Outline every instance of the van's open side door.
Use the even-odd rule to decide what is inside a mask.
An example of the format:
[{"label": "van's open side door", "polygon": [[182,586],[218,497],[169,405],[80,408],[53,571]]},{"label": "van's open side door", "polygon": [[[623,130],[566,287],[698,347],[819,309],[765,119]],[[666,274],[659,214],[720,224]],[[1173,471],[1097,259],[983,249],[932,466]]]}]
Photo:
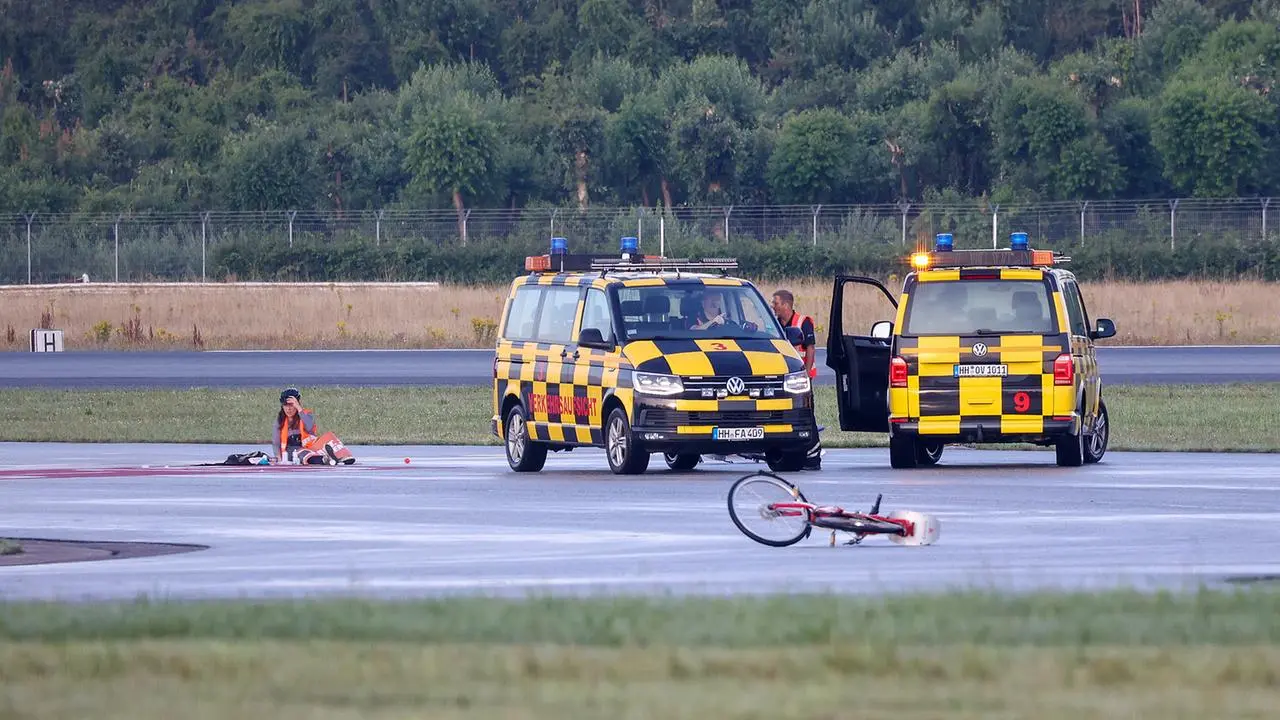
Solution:
[{"label": "van's open side door", "polygon": [[[869,277],[837,275],[834,284],[828,336],[826,363],[835,373],[840,426],[844,431],[888,432],[888,412],[887,397],[891,340],[890,333],[876,333],[885,337],[874,337],[869,333],[878,319],[892,321],[896,317],[897,301],[889,290],[877,280]],[[885,313],[865,318],[843,318],[845,290],[852,283],[863,283],[879,288],[890,304]]]}]

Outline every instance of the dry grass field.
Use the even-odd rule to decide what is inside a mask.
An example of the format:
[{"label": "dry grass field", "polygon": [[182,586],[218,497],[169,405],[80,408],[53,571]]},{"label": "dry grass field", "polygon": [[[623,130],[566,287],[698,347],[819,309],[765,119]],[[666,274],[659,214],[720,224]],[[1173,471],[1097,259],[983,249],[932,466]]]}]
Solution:
[{"label": "dry grass field", "polygon": [[[65,349],[270,349],[490,347],[506,294],[506,286],[459,286],[399,283],[211,284],[120,285],[100,284],[0,288],[0,349],[25,350],[30,329],[48,325],[65,331]],[[1115,319],[1119,334],[1106,344],[1252,344],[1280,342],[1280,284],[1261,282],[1164,281],[1152,283],[1088,282],[1083,287],[1091,316]],[[796,293],[798,309],[816,316],[820,344],[825,343],[831,293],[830,281],[809,279],[790,282],[759,282],[766,295],[783,286]],[[885,298],[869,286],[857,286],[846,301],[846,317],[855,317],[864,332],[890,308]],[[896,293],[899,282],[891,277],[888,287]]]}]

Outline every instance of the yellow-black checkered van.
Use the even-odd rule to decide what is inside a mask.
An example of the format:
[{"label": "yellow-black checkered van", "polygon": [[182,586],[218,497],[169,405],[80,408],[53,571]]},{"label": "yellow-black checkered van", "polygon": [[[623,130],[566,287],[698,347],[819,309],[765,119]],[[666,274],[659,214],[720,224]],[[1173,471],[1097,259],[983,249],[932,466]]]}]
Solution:
[{"label": "yellow-black checkered van", "polygon": [[799,470],[817,437],[811,382],[794,345],[799,328],[782,328],[760,291],[748,281],[725,274],[737,266],[734,260],[687,261],[635,255],[635,238],[624,238],[622,255],[569,255],[562,239],[553,239],[552,253],[526,259],[527,274],[513,280],[500,324],[494,366],[492,433],[505,441],[508,462],[515,472],[540,471],[549,452],[588,446],[605,448],[610,469],[617,474],[643,473],[653,453],[662,453],[671,470],[693,470],[704,454],[761,453],[775,470]]},{"label": "yellow-black checkered van", "polygon": [[[1103,317],[1092,322],[1075,276],[1060,265],[1070,260],[1050,251],[1030,249],[1025,233],[1014,233],[1009,249],[954,250],[951,234],[939,234],[934,252],[914,253],[899,299],[873,277],[837,276],[833,296],[827,362],[836,375],[841,430],[888,433],[890,461],[894,469],[936,465],[948,443],[1028,443],[1056,448],[1057,464],[1071,467],[1100,461],[1107,448],[1110,427],[1095,350],[1095,341],[1115,335],[1114,322]],[[892,318],[872,322],[868,336],[855,331],[860,319],[843,319],[844,295],[849,283],[875,284],[890,301]]]}]

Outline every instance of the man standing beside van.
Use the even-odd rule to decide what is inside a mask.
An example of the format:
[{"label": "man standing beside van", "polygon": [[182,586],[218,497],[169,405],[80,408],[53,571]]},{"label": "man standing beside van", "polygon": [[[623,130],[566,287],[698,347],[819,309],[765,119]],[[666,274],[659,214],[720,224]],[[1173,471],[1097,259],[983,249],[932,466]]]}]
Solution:
[{"label": "man standing beside van", "polygon": [[[772,296],[772,308],[783,327],[797,327],[801,329],[802,343],[794,346],[804,361],[806,370],[812,383],[817,374],[816,355],[816,336],[815,323],[811,317],[796,312],[794,308],[794,294],[788,290],[779,288]],[[808,451],[804,470],[821,470],[821,449],[820,438],[815,434],[814,444]]]}]

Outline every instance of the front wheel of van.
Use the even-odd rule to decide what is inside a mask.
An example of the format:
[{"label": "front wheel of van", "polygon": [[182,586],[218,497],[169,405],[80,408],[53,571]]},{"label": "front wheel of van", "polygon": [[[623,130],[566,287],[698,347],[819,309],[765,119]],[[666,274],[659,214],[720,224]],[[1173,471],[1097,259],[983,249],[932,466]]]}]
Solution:
[{"label": "front wheel of van", "polygon": [[1088,463],[1096,463],[1100,461],[1108,448],[1109,440],[1109,419],[1105,402],[1100,401],[1098,415],[1094,424],[1093,432],[1089,434],[1085,448],[1084,461]]},{"label": "front wheel of van", "polygon": [[695,468],[701,462],[701,455],[694,453],[679,453],[665,452],[664,459],[670,470],[677,471],[689,471]]},{"label": "front wheel of van", "polygon": [[608,415],[605,434],[605,450],[611,470],[614,474],[641,474],[647,469],[651,455],[635,437],[624,410],[618,406]]},{"label": "front wheel of van", "polygon": [[806,451],[796,451],[786,452],[773,449],[765,454],[766,463],[772,472],[800,472],[804,467],[807,456]]},{"label": "front wheel of van", "polygon": [[529,436],[527,415],[522,405],[516,405],[508,412],[505,422],[506,455],[511,469],[517,472],[538,472],[544,467],[548,450],[547,443],[530,440]]}]

